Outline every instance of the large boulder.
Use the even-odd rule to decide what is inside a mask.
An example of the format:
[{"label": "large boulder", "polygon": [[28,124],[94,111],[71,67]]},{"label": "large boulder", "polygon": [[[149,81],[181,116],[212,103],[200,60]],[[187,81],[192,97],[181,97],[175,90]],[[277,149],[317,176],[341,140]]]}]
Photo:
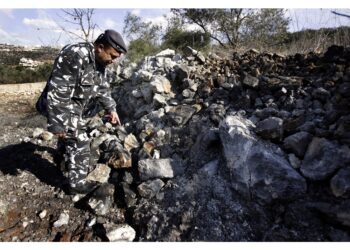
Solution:
[{"label": "large boulder", "polygon": [[309,145],[307,150],[303,161],[301,167],[301,171],[304,176],[312,180],[324,180],[329,177],[338,169],[348,162],[350,158],[350,151],[348,147],[344,146],[342,147],[335,142],[333,142],[324,138],[314,137]]},{"label": "large boulder", "polygon": [[280,149],[271,143],[260,140],[252,131],[254,126],[252,122],[239,116],[228,116],[225,120],[220,123],[219,131],[224,153],[224,157],[226,161],[226,166],[229,170],[232,187],[248,199],[258,199],[265,203],[269,203],[276,199],[291,199],[295,198],[306,191],[306,183],[303,177],[298,174],[289,163]]}]

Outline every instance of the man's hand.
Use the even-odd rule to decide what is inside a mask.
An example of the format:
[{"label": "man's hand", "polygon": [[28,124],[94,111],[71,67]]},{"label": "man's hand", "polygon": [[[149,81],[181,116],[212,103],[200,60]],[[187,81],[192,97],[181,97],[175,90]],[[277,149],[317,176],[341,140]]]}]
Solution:
[{"label": "man's hand", "polygon": [[113,124],[121,125],[121,123],[118,115],[117,112],[111,111],[113,112],[111,112],[107,115],[105,116],[108,117],[110,122]]}]

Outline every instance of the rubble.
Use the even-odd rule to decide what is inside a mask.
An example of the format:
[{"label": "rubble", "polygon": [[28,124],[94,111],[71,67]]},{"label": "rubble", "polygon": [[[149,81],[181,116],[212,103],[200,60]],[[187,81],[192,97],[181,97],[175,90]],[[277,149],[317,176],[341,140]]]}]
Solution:
[{"label": "rubble", "polygon": [[[223,57],[213,54],[206,57],[199,51],[189,48],[182,56],[171,50],[165,50],[154,56],[145,57],[139,64],[123,64],[112,94],[118,103],[118,113],[123,124],[118,127],[104,122],[102,118],[96,117],[88,124],[92,143],[92,161],[98,164],[93,179],[104,183],[102,188],[76,202],[81,206],[88,205],[89,209],[78,217],[80,224],[89,225],[91,232],[78,236],[93,241],[317,241],[349,239],[349,216],[347,211],[349,201],[350,125],[349,85],[350,79],[349,48],[332,47],[324,54],[309,53],[286,56],[253,50],[242,53],[235,52]],[[37,130],[31,138],[26,138],[23,143],[36,143],[42,145],[52,145],[54,139],[38,142],[42,131]],[[64,238],[62,234],[53,236],[59,239]],[[44,219],[51,218],[50,211]],[[28,223],[25,230],[32,226]]]}]

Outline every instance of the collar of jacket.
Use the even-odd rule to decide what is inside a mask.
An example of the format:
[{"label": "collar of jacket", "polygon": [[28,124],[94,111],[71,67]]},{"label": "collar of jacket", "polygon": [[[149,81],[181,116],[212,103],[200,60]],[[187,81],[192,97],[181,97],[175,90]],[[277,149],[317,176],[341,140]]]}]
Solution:
[{"label": "collar of jacket", "polygon": [[88,43],[89,51],[89,56],[92,63],[93,61],[94,65],[94,69],[101,72],[102,73],[106,72],[105,71],[105,67],[96,63],[95,56],[95,51],[93,43]]}]

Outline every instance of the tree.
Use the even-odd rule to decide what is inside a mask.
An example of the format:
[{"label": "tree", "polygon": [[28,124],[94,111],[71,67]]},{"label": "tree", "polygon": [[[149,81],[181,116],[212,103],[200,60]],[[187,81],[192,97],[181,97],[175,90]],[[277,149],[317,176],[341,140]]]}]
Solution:
[{"label": "tree", "polygon": [[162,48],[169,48],[174,49],[178,51],[182,51],[188,46],[189,46],[197,50],[205,50],[209,47],[210,41],[210,35],[199,30],[193,31],[185,30],[182,20],[176,16],[168,18],[168,25],[165,34],[162,39],[163,39]]},{"label": "tree", "polygon": [[250,17],[251,13],[248,11],[243,11],[243,9],[171,9],[172,12],[179,17],[183,18],[184,22],[190,24],[196,24],[202,29],[204,33],[210,34],[210,37],[224,47],[227,47],[227,45],[234,48],[238,46],[239,40],[239,31],[241,26],[244,21]]},{"label": "tree", "polygon": [[255,44],[259,44],[261,46],[274,46],[283,44],[287,38],[287,32],[288,26],[290,19],[285,17],[285,11],[282,9],[262,9],[255,13],[254,18],[248,19],[241,31],[241,35],[242,41]]},{"label": "tree", "polygon": [[148,41],[151,43],[155,44],[159,41],[161,29],[162,28],[158,25],[152,24],[152,22],[147,22],[143,21],[140,17],[129,12],[128,12],[124,20],[124,25],[123,32],[126,36],[128,38],[132,40],[141,39]]},{"label": "tree", "polygon": [[[69,35],[79,39],[81,39],[87,42],[92,42],[94,38],[94,32],[97,27],[97,24],[93,21],[93,17],[95,10],[93,9],[77,9],[73,8],[75,9],[61,9],[65,16],[61,17],[66,24],[69,24],[69,26],[64,25],[60,25],[60,27],[63,31]],[[77,28],[74,29],[76,30],[69,30],[71,24],[72,25]]]},{"label": "tree", "polygon": [[157,51],[159,47],[160,35],[161,27],[157,25],[152,24],[152,22],[146,22],[142,20],[139,16],[132,14],[128,12],[124,20],[124,25],[123,32],[127,38],[131,39],[129,46],[129,51],[127,57],[132,61],[137,60],[145,56],[153,53]]},{"label": "tree", "polygon": [[[246,36],[253,35],[258,30],[253,27],[263,26],[266,33],[259,32],[259,34],[270,35],[269,29],[270,28],[275,26],[279,28],[273,30],[277,31],[281,30],[276,20],[284,20],[281,26],[285,27],[288,25],[288,21],[283,19],[282,11],[275,9],[276,10],[260,9],[172,9],[171,11],[187,23],[196,25],[203,30],[204,33],[210,34],[210,37],[222,46],[226,47],[237,48],[242,41],[243,36],[248,37]],[[263,20],[264,24],[259,26],[259,23]],[[274,18],[274,14],[278,16],[278,18]]]},{"label": "tree", "polygon": [[331,11],[332,14],[333,12],[333,14],[345,17],[350,18],[350,15],[344,14],[345,13],[340,13],[335,11]]}]

